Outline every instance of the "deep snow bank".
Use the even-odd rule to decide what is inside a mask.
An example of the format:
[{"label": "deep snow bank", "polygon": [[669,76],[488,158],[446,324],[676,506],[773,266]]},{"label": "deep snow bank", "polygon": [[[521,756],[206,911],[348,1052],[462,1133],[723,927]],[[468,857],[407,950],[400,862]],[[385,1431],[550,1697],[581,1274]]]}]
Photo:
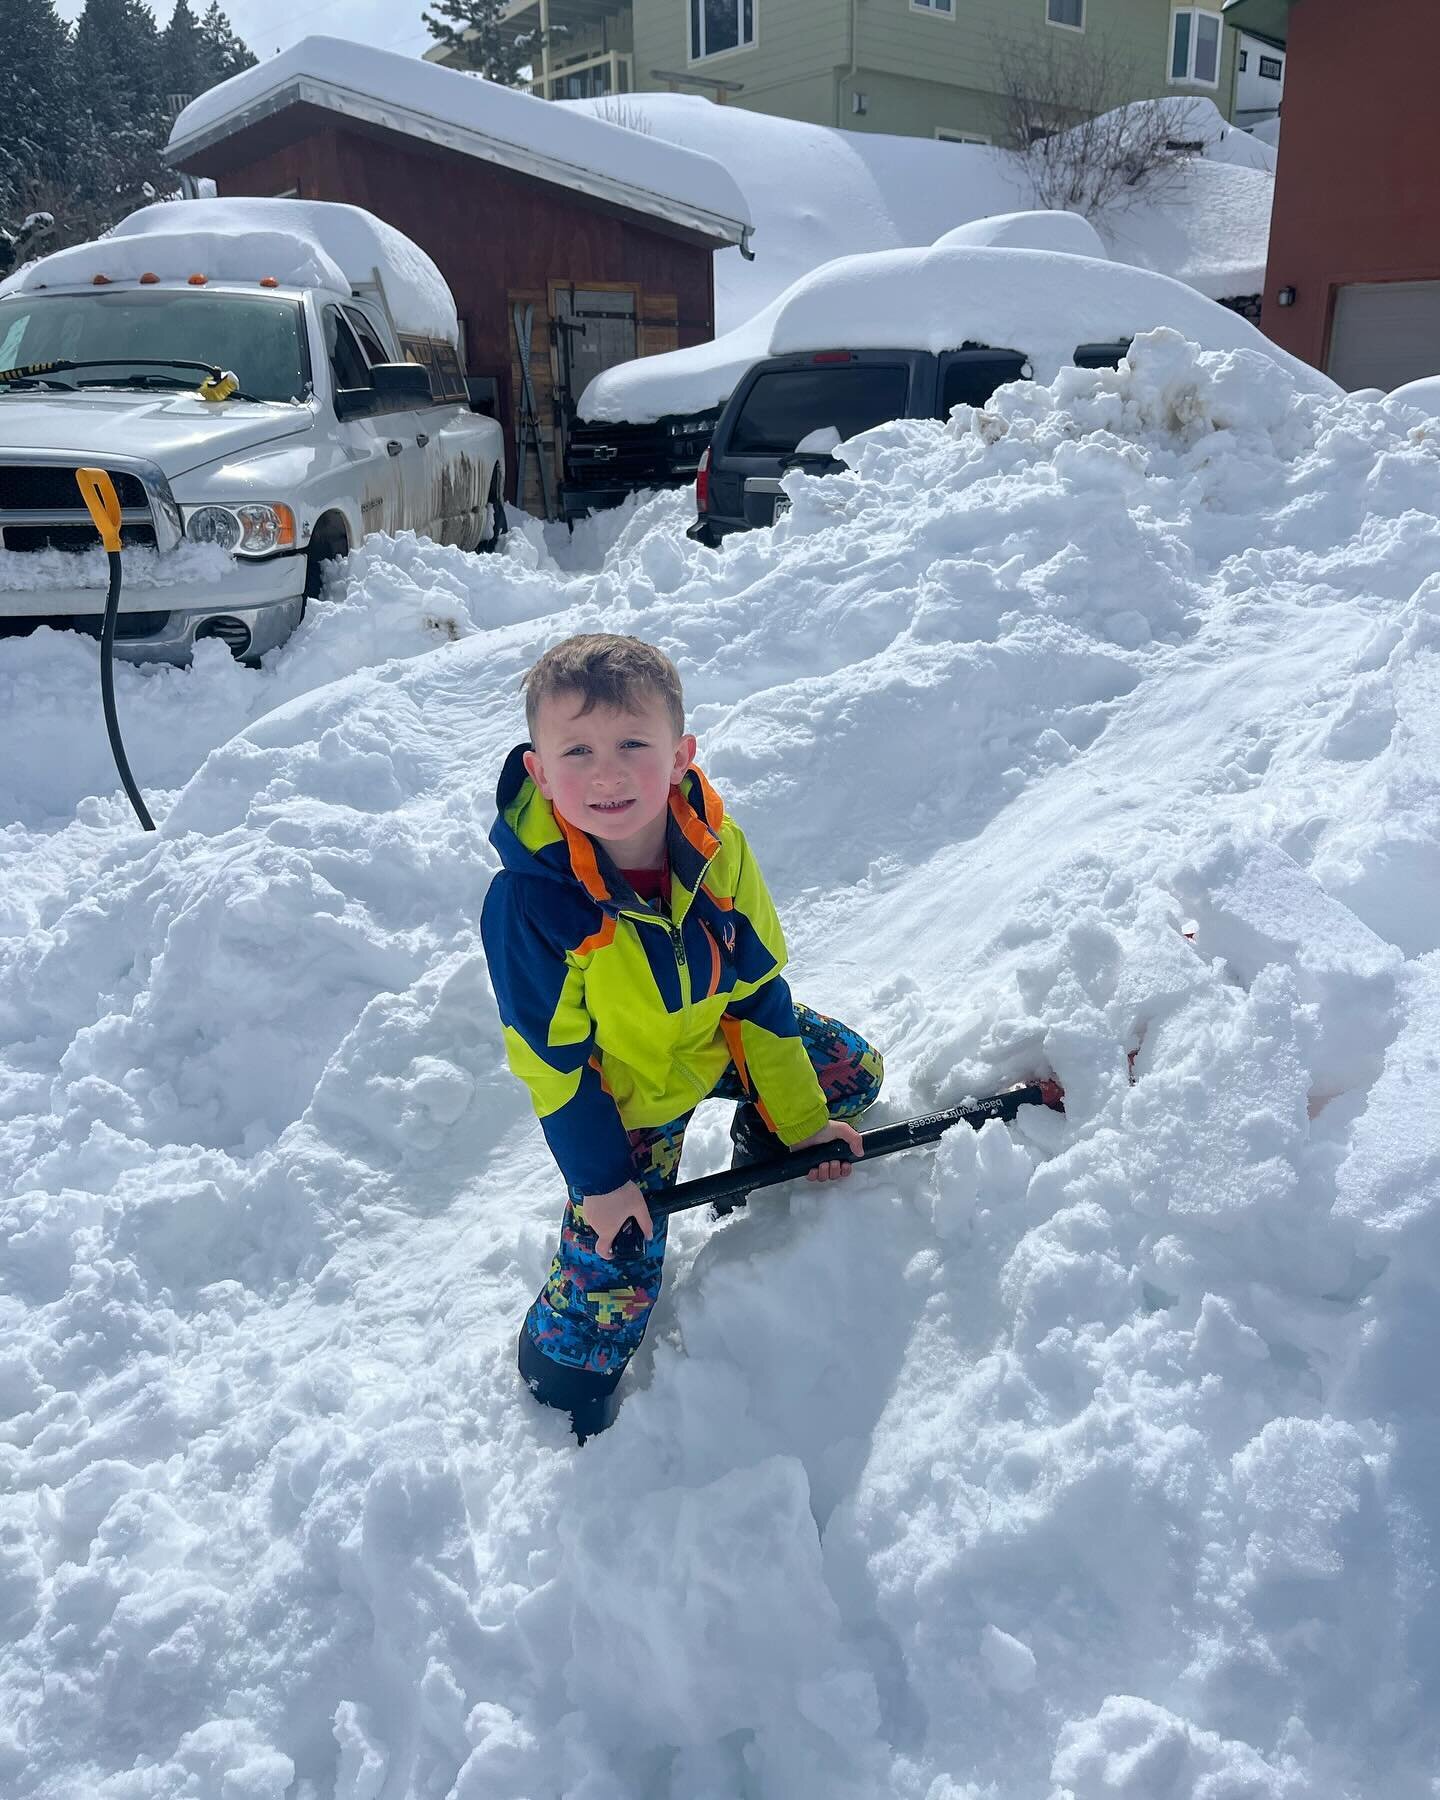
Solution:
[{"label": "deep snow bank", "polygon": [[[25,897],[0,938],[0,1676],[0,1786],[17,1796],[488,1797],[916,1796],[916,1800],[1420,1800],[1434,1791],[1440,1650],[1431,1596],[1440,1513],[1434,1288],[1440,1269],[1440,1142],[1436,1135],[1440,719],[1439,436],[1416,416],[1344,397],[1295,399],[1275,365],[1155,337],[1122,369],[1004,390],[982,414],[886,426],[848,447],[849,474],[793,482],[791,516],[712,553],[687,543],[680,499],[634,509],[592,575],[559,572],[532,532],[489,561],[401,539],[352,558],[350,588],[266,673],[291,698],[227,742],[212,733],[235,674],[208,660],[190,678],[196,772],[143,841],[107,798],[59,830],[32,814],[3,843],[5,892]],[[751,830],[789,924],[797,992],[850,1018],[887,1049],[891,1115],[1054,1067],[1071,1108],[859,1172],[840,1196],[798,1192],[713,1228],[687,1215],[618,1428],[581,1453],[516,1390],[512,1339],[555,1232],[554,1170],[501,1055],[476,931],[496,765],[521,728],[514,682],[542,645],[595,625],[652,636],[680,659],[707,769]],[[39,720],[34,761],[56,754],[43,709],[71,693],[73,655],[0,643],[0,677]],[[178,766],[187,717],[168,681],[141,736]],[[724,1110],[698,1114],[688,1168],[722,1160]],[[377,663],[317,685],[357,629]],[[121,699],[139,725],[152,691],[137,679]]]}]

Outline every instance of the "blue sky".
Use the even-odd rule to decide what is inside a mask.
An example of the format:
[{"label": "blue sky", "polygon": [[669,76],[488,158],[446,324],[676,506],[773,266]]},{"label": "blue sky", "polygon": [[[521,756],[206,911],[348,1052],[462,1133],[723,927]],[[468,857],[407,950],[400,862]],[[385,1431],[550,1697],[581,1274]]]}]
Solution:
[{"label": "blue sky", "polygon": [[[321,34],[340,36],[402,53],[419,54],[433,42],[420,17],[426,0],[220,0],[235,29],[260,58],[288,47],[306,35]],[[83,11],[84,0],[58,0],[57,11],[71,21]],[[173,0],[151,0],[151,8],[162,25],[167,22],[173,9]],[[209,0],[191,0],[193,10],[203,14]]]}]

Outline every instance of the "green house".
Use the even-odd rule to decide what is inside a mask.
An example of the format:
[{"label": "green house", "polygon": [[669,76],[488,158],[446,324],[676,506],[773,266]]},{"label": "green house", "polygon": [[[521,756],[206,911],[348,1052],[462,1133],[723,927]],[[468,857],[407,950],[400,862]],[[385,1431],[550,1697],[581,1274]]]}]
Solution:
[{"label": "green house", "polygon": [[1006,96],[1017,80],[1074,81],[1077,98],[1093,92],[1102,76],[1106,105],[1169,95],[1210,97],[1228,120],[1233,114],[1236,76],[1235,33],[1225,30],[1219,0],[1208,6],[1181,5],[1172,0],[510,0],[504,22],[517,33],[542,30],[548,47],[533,71],[532,91],[553,100],[670,91],[705,95],[717,101],[811,123],[875,132],[1001,143],[1010,136]]}]

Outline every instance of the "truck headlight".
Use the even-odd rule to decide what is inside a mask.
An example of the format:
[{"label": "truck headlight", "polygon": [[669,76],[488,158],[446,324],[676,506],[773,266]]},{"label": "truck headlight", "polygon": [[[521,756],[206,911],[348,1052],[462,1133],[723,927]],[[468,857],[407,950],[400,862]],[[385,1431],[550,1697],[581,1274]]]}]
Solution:
[{"label": "truck headlight", "polygon": [[296,522],[292,509],[284,504],[246,503],[237,506],[205,505],[189,511],[186,524],[186,535],[191,542],[214,545],[237,556],[263,556],[295,547],[297,540]]}]

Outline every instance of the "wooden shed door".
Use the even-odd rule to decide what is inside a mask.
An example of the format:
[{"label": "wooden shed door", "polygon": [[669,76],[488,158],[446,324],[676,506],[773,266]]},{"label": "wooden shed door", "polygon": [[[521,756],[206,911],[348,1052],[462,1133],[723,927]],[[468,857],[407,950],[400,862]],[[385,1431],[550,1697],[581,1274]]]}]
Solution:
[{"label": "wooden shed door", "polygon": [[592,288],[556,285],[552,290],[552,314],[556,324],[558,356],[558,399],[568,419],[588,383],[604,370],[637,357],[637,295],[633,288]]}]

